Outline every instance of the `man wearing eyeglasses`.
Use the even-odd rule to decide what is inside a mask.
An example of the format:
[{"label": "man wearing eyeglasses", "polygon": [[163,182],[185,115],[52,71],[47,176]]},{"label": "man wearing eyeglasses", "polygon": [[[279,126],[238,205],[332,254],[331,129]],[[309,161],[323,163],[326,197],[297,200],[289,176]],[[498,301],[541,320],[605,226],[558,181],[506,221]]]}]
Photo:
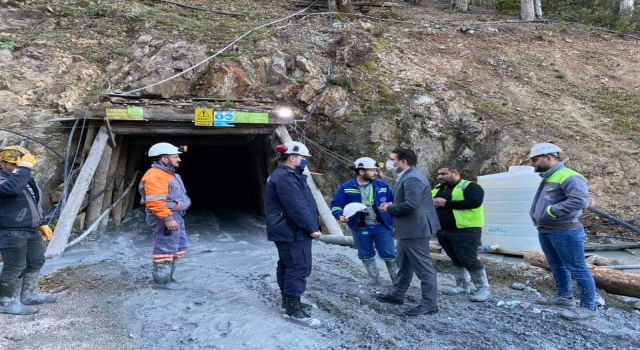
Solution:
[{"label": "man wearing eyeglasses", "polygon": [[[585,178],[577,172],[566,167],[560,159],[561,148],[551,143],[540,143],[533,146],[530,153],[530,163],[543,178],[534,198],[530,212],[533,223],[537,227],[540,244],[556,283],[557,295],[552,297],[538,300],[539,304],[563,307],[569,309],[559,313],[561,317],[570,320],[581,320],[596,316],[595,291],[595,283],[585,261],[584,248],[585,230],[579,219],[583,210],[589,206],[588,184]],[[571,278],[576,278],[580,293],[580,308],[575,308]]]}]

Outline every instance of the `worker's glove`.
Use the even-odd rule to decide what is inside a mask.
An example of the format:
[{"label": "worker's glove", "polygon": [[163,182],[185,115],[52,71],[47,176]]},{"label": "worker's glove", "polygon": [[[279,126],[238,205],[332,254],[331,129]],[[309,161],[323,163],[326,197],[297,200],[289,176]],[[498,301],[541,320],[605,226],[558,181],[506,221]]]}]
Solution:
[{"label": "worker's glove", "polygon": [[45,241],[50,241],[52,237],[53,232],[51,228],[47,225],[43,225],[39,227],[39,229],[42,234],[42,240]]},{"label": "worker's glove", "polygon": [[17,163],[17,166],[27,167],[28,168],[32,168],[37,162],[36,158],[31,154],[26,154],[19,159]]}]

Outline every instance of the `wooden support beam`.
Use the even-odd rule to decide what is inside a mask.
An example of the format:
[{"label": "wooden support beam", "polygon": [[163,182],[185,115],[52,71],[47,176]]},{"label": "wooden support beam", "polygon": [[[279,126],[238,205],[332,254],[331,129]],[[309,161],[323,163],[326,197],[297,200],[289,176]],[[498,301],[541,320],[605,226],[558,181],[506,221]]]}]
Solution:
[{"label": "wooden support beam", "polygon": [[[131,179],[139,168],[140,159],[141,159],[142,148],[138,146],[133,146],[129,151],[127,159],[126,171],[125,175],[126,179]],[[136,191],[130,191],[128,195],[123,199],[124,202],[122,208],[122,217],[123,217],[132,210],[135,205],[135,199],[138,192],[136,187]]]},{"label": "wooden support beam", "polygon": [[114,135],[112,130],[111,125],[108,118],[104,116],[103,121],[107,128],[107,131],[109,135],[109,141],[112,148],[114,148],[116,147],[116,143]]},{"label": "wooden support beam", "polygon": [[74,222],[81,206],[85,195],[104,151],[108,138],[105,126],[101,127],[91,148],[88,156],[73,187],[66,204],[60,216],[52,238],[44,255],[48,258],[56,257],[63,253],[66,247],[72,228]]},{"label": "wooden support beam", "polygon": [[[115,187],[122,178],[117,176],[116,174],[119,158],[123,147],[122,143],[123,137],[122,135],[117,135],[114,141],[116,144],[116,146],[112,152],[110,157],[107,175],[107,179],[109,184],[105,189],[102,205],[101,212],[106,211],[108,207],[112,204],[114,196],[113,195],[113,191]],[[105,230],[108,224],[108,220],[109,216],[107,215],[101,220],[102,222],[98,225],[98,230]]]},{"label": "wooden support beam", "polygon": [[[105,190],[107,186],[112,186],[112,183],[108,183],[108,173],[111,156],[113,150],[110,145],[106,145],[104,149],[94,175],[89,192],[89,197],[91,201],[88,205],[86,212],[85,229],[91,226],[100,215],[102,212],[102,204],[104,200]],[[104,129],[108,139],[109,137],[108,131],[105,124],[100,130]]]},{"label": "wooden support beam", "polygon": [[[320,218],[329,232],[330,235],[345,236],[336,220],[331,213],[330,209],[314,180],[307,167],[304,172],[307,176],[307,181],[317,205]],[[293,141],[285,126],[277,126],[276,132],[283,143]]]},{"label": "wooden support beam", "polygon": [[112,130],[116,133],[122,135],[172,135],[188,135],[192,136],[201,135],[270,135],[273,131],[272,126],[256,127],[243,127],[221,128],[204,128],[181,124],[172,124],[169,128],[167,124],[153,123],[142,123],[139,125],[132,125],[129,123],[126,125],[112,125]]},{"label": "wooden support beam", "polygon": [[92,146],[97,130],[96,126],[95,121],[89,121],[87,126],[85,130],[84,129],[85,135],[84,142],[82,150],[80,157],[80,167],[83,164]]},{"label": "wooden support beam", "polygon": [[[119,142],[121,147],[120,153],[118,157],[115,174],[117,179],[115,192],[114,193],[114,198],[120,198],[125,191],[125,180],[129,150],[129,147],[122,145],[122,142]],[[123,200],[120,200],[112,211],[114,225],[120,225],[122,220],[123,212],[124,197]],[[137,188],[133,188],[133,192],[137,191]]]}]

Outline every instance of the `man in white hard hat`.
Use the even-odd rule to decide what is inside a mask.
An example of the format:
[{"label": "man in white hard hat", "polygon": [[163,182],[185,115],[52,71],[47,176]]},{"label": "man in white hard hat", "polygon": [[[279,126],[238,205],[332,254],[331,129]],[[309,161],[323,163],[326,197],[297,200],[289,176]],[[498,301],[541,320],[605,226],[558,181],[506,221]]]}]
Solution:
[{"label": "man in white hard hat", "polygon": [[36,291],[38,284],[40,270],[45,262],[43,240],[50,240],[53,232],[46,223],[41,206],[42,198],[42,193],[32,176],[32,168],[37,162],[36,158],[26,149],[20,146],[9,146],[0,150],[0,208],[0,254],[3,260],[2,270],[0,274],[0,313],[19,315],[25,315],[37,313],[38,309],[28,305],[51,303],[56,301],[56,296],[40,296]]},{"label": "man in white hard hat", "polygon": [[[377,179],[378,165],[371,157],[360,157],[354,163],[352,168],[355,172],[356,177],[344,183],[335,193],[330,206],[332,215],[349,226],[358,252],[358,256],[362,261],[369,278],[367,284],[374,285],[379,284],[379,274],[375,258],[376,251],[381,259],[385,261],[393,285],[398,269],[396,258],[395,242],[393,236],[391,216],[386,212],[382,212],[378,208],[383,202],[393,202],[393,192],[389,185],[383,181]],[[345,206],[350,203],[362,203],[366,208],[350,217],[346,217],[343,212]]]},{"label": "man in white hard hat", "polygon": [[177,282],[174,277],[177,261],[183,257],[189,244],[183,217],[191,204],[191,200],[187,194],[184,184],[180,176],[176,172],[181,163],[180,155],[184,147],[179,148],[169,143],[159,143],[152,146],[149,150],[148,155],[152,160],[151,168],[145,173],[139,185],[139,191],[142,198],[142,202],[146,207],[146,221],[151,229],[154,237],[153,260],[153,269],[152,273],[154,289],[178,289]]},{"label": "man in white hard hat", "polygon": [[[587,181],[581,174],[566,167],[560,160],[561,148],[551,143],[540,143],[533,146],[530,153],[530,163],[543,178],[534,198],[530,212],[533,223],[537,227],[540,244],[556,283],[557,295],[552,297],[538,300],[540,304],[557,306],[570,309],[560,312],[560,316],[569,320],[580,320],[596,316],[595,283],[585,260],[584,250],[585,230],[579,219],[583,210],[589,206],[589,194]],[[580,294],[580,307],[575,308],[571,277],[576,279]]]},{"label": "man in white hard hat", "polygon": [[303,174],[307,162],[306,158],[310,156],[309,151],[305,145],[295,140],[276,147],[276,151],[279,155],[279,166],[272,172],[267,181],[265,192],[265,211],[268,240],[274,242],[277,248],[279,258],[276,272],[277,282],[281,291],[283,304],[288,320],[303,326],[314,328],[320,326],[321,322],[307,313],[312,306],[301,302],[301,296],[306,289],[306,278],[310,276],[312,269],[312,239],[321,237],[317,206],[307,182],[307,176]]}]

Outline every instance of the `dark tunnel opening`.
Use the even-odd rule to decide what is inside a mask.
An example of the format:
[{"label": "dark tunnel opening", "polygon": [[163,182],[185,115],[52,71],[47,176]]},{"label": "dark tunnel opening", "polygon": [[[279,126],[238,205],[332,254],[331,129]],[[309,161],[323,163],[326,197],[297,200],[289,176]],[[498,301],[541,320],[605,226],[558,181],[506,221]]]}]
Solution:
[{"label": "dark tunnel opening", "polygon": [[[160,142],[169,142],[176,146],[184,145],[188,146],[187,151],[181,155],[181,163],[177,172],[182,177],[188,194],[192,201],[191,212],[209,211],[216,213],[222,213],[232,211],[242,211],[254,214],[263,215],[263,193],[269,172],[276,164],[268,164],[268,159],[274,159],[270,152],[270,136],[264,135],[239,135],[237,136],[189,136],[165,138],[158,136],[143,139],[139,137],[129,145],[135,144],[139,147],[133,147],[137,153],[141,153],[138,169],[141,173],[139,180],[151,164],[151,159],[147,155],[148,149],[154,144]],[[136,203],[138,203],[141,195],[137,194]]]}]

